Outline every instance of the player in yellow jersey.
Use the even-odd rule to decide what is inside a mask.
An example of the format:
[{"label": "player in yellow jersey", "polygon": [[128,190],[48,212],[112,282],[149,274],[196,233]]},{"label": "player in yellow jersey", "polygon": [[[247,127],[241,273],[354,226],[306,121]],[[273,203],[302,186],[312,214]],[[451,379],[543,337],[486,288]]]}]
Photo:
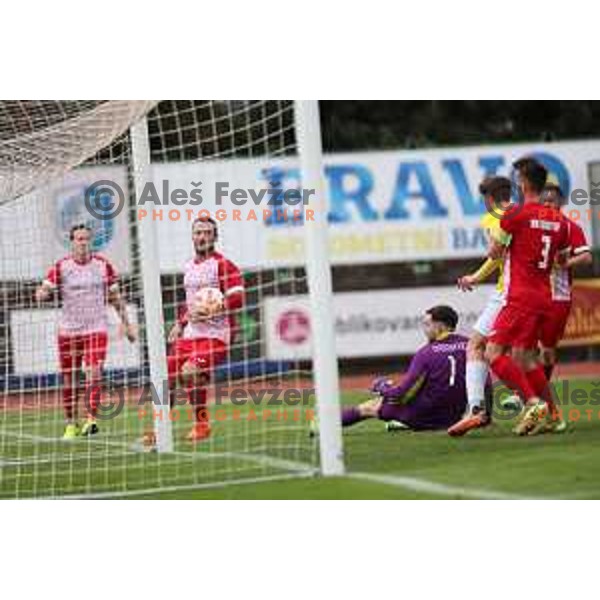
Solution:
[{"label": "player in yellow jersey", "polygon": [[[497,316],[504,303],[504,284],[503,259],[495,259],[487,258],[477,271],[459,278],[458,285],[462,291],[471,291],[477,285],[485,281],[498,271],[498,278],[496,287],[474,326],[467,348],[466,381],[468,408],[464,417],[448,429],[450,436],[460,436],[475,428],[482,427],[490,423],[492,394],[489,378],[489,366],[485,358],[486,339],[490,334]],[[482,218],[481,225],[485,232],[488,242],[499,234],[501,215],[511,204],[511,181],[505,177],[495,176],[484,179],[478,188],[485,201],[487,212]]]}]

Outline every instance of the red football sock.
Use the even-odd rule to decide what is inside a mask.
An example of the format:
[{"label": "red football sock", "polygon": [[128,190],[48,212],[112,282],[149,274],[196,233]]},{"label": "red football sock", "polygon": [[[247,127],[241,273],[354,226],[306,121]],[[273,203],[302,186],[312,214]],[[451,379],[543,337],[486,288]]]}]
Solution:
[{"label": "red football sock", "polygon": [[549,365],[544,365],[543,370],[544,368],[544,373],[546,378],[549,382],[551,381],[555,365],[553,364],[547,364]]},{"label": "red football sock", "polygon": [[98,381],[92,380],[86,388],[85,392],[86,396],[88,412],[88,416],[91,418],[96,418],[97,410],[101,394],[101,389]]},{"label": "red football sock", "polygon": [[209,420],[208,412],[206,407],[207,401],[207,389],[195,387],[188,389],[188,395],[190,403],[195,408],[195,414],[196,422],[208,422]]},{"label": "red football sock", "polygon": [[490,365],[492,372],[510,388],[518,394],[526,402],[535,397],[536,395],[529,382],[525,374],[511,357],[507,355],[501,355],[491,362]]},{"label": "red football sock", "polygon": [[552,395],[552,390],[546,377],[542,366],[539,365],[525,374],[530,384],[536,395],[543,399],[548,405],[552,418],[556,419],[559,415],[557,408]]}]

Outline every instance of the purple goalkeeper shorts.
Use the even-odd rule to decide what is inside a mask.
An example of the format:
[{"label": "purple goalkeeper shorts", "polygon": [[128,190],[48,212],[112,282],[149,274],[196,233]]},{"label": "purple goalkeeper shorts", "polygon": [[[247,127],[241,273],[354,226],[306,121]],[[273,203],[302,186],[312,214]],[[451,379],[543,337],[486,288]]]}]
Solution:
[{"label": "purple goalkeeper shorts", "polygon": [[417,431],[422,430],[445,430],[460,419],[464,410],[463,406],[457,407],[450,405],[441,405],[417,399],[410,404],[396,404],[389,402],[384,402],[381,406],[379,411],[378,418],[384,421],[396,420],[402,422],[410,428]]}]

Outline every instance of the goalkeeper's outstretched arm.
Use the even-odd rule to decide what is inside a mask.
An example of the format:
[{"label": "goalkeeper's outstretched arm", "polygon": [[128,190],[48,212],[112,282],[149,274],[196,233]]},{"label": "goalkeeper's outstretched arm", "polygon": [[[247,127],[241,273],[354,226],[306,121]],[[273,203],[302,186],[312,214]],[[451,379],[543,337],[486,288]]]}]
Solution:
[{"label": "goalkeeper's outstretched arm", "polygon": [[428,374],[428,366],[421,353],[417,353],[413,358],[410,364],[407,372],[402,381],[399,385],[395,385],[384,378],[377,378],[371,386],[371,390],[380,396],[384,402],[390,402],[396,404],[407,404],[413,401],[424,385]]}]

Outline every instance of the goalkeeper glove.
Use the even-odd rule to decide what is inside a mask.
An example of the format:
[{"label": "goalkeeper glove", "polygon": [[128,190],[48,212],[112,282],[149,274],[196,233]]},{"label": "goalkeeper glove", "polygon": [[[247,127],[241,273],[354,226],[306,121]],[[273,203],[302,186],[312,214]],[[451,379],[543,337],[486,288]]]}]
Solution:
[{"label": "goalkeeper glove", "polygon": [[369,391],[382,396],[389,390],[393,387],[393,381],[384,376],[378,377],[372,383]]}]

